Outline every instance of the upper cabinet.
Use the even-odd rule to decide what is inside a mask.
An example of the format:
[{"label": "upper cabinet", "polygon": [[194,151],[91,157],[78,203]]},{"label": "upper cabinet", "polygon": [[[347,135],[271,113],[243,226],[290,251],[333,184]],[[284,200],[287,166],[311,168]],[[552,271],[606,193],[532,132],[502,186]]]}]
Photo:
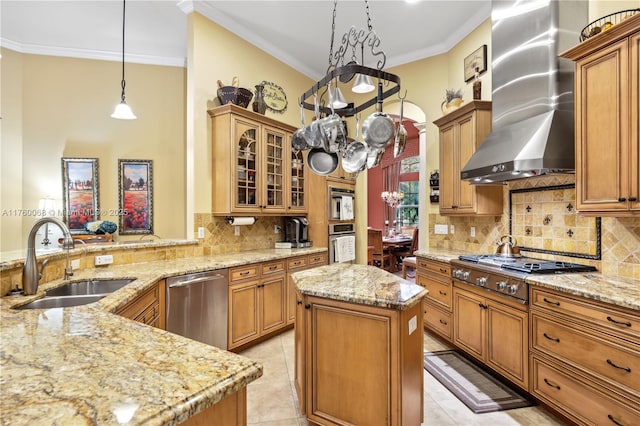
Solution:
[{"label": "upper cabinet", "polygon": [[307,176],[306,155],[291,150],[291,136],[295,128],[264,116],[233,105],[224,105],[208,111],[212,119],[212,153],[213,159],[212,182],[213,214],[302,214],[308,212],[305,197]]},{"label": "upper cabinet", "polygon": [[630,216],[640,214],[640,176],[639,123],[640,119],[639,104],[639,87],[640,13],[566,51],[562,56],[576,61],[575,87],[576,149],[576,196],[577,210],[581,213],[614,216]]},{"label": "upper cabinet", "polygon": [[460,175],[461,170],[491,130],[491,102],[485,101],[473,101],[433,122],[439,127],[439,141],[440,159],[439,163],[440,181],[439,206],[441,215],[502,215],[503,191],[501,186],[482,186],[472,185],[467,181],[461,180]]}]

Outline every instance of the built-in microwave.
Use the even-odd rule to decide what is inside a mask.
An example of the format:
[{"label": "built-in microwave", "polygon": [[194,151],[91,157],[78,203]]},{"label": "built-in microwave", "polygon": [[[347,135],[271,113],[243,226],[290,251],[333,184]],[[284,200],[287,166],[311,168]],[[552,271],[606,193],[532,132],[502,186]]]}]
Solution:
[{"label": "built-in microwave", "polygon": [[354,221],[355,195],[355,191],[351,189],[340,188],[336,187],[329,187],[329,209],[328,216],[329,220]]}]

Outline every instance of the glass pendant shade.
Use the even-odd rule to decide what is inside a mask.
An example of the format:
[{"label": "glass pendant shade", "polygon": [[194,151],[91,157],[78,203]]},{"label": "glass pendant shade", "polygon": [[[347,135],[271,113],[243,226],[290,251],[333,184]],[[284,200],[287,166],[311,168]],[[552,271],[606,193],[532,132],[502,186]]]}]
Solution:
[{"label": "glass pendant shade", "polygon": [[365,74],[358,74],[356,79],[352,87],[352,92],[357,93],[368,93],[374,90],[375,88],[369,76]]},{"label": "glass pendant shade", "polygon": [[332,108],[337,109],[345,108],[348,104],[341,91],[339,87],[336,87],[333,92],[333,96],[331,97],[330,101]]},{"label": "glass pendant shade", "polygon": [[114,111],[111,115],[112,118],[130,120],[137,119],[136,115],[132,111],[130,107],[126,102],[127,101],[122,100],[121,103],[117,104]]}]

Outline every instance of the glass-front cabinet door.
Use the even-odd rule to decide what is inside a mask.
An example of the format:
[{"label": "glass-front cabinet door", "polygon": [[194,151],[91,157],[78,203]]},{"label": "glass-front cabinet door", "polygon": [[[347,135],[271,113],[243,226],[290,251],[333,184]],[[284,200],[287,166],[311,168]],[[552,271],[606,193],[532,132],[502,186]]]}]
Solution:
[{"label": "glass-front cabinet door", "polygon": [[287,141],[286,134],[282,131],[265,126],[263,129],[263,159],[264,163],[263,170],[264,175],[262,208],[263,210],[285,212],[285,195],[286,191],[285,170],[285,151],[287,151],[285,144]]},{"label": "glass-front cabinet door", "polygon": [[236,139],[235,146],[235,163],[236,169],[234,178],[235,180],[235,194],[234,207],[239,210],[256,211],[260,211],[260,199],[259,184],[262,171],[259,166],[259,126],[243,120],[236,119],[234,123]]},{"label": "glass-front cabinet door", "polygon": [[306,177],[307,169],[305,152],[300,150],[292,150],[291,153],[290,171],[291,179],[288,204],[289,204],[288,211],[303,213],[307,213],[306,187],[307,181]]}]

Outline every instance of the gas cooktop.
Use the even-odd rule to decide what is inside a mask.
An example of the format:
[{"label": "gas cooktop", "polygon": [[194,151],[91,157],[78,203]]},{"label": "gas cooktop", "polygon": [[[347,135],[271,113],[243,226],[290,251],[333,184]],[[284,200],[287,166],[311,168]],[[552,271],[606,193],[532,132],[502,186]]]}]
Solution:
[{"label": "gas cooktop", "polygon": [[528,257],[513,257],[494,255],[463,255],[458,258],[463,261],[474,263],[480,265],[491,266],[505,270],[516,271],[524,273],[539,274],[553,274],[571,272],[587,272],[598,270],[593,266],[568,262],[539,259]]}]

